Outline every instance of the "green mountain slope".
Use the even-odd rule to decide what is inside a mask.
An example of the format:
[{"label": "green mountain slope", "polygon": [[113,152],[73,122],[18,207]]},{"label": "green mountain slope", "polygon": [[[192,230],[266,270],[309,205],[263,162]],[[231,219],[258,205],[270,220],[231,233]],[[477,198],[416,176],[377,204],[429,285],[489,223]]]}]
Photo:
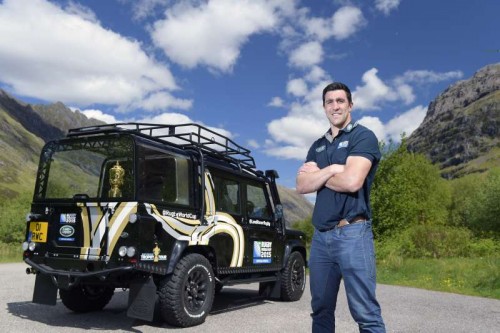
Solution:
[{"label": "green mountain slope", "polygon": [[4,109],[0,108],[0,200],[15,197],[21,193],[32,192],[34,187],[36,171],[38,164],[38,158],[44,143],[43,140],[27,130],[17,121],[10,116]]}]

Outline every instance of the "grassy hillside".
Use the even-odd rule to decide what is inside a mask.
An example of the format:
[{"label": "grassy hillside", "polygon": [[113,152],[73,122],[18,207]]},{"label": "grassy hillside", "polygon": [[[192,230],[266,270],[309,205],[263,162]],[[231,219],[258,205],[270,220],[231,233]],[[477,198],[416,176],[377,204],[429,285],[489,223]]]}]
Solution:
[{"label": "grassy hillside", "polygon": [[21,193],[32,192],[34,187],[36,171],[38,164],[38,158],[44,143],[42,140],[26,130],[16,121],[7,114],[4,110],[0,108],[0,200],[16,197]]},{"label": "grassy hillside", "polygon": [[308,218],[312,215],[313,205],[302,195],[297,193],[295,190],[281,186],[278,186],[278,190],[284,209],[285,219],[288,226],[290,226],[294,223]]}]

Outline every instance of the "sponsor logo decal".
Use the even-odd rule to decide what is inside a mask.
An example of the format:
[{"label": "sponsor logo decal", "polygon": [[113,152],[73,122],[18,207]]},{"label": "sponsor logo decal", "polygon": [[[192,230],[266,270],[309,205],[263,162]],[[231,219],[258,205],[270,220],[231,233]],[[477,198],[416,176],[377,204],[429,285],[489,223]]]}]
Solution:
[{"label": "sponsor logo decal", "polygon": [[[144,261],[154,261],[155,259],[155,255],[152,253],[142,253],[141,256],[141,260]],[[158,255],[158,261],[163,261],[167,260],[167,255]]]},{"label": "sponsor logo decal", "polygon": [[67,214],[60,214],[60,223],[63,223],[72,224],[76,223],[76,214],[74,213],[71,213]]},{"label": "sponsor logo decal", "polygon": [[141,256],[141,260],[144,261],[151,261],[155,262],[162,261],[166,261],[167,259],[167,255],[160,255],[161,250],[158,246],[158,244],[155,244],[155,248],[153,249],[153,253],[142,253]]},{"label": "sponsor logo decal", "polygon": [[74,227],[69,225],[64,225],[66,226],[62,226],[59,230],[60,235],[66,238],[70,237],[74,235],[75,231]]},{"label": "sponsor logo decal", "polygon": [[324,145],[322,146],[321,146],[317,148],[316,147],[316,152],[319,153],[325,150],[326,148],[326,146]]},{"label": "sponsor logo decal", "polygon": [[258,220],[250,219],[249,222],[249,224],[259,225],[263,225],[269,227],[271,226],[271,222],[267,221]]},{"label": "sponsor logo decal", "polygon": [[340,142],[337,148],[338,149],[345,148],[349,147],[348,146],[349,141],[344,141]]},{"label": "sponsor logo decal", "polygon": [[256,264],[267,264],[272,262],[272,242],[264,241],[254,241],[253,250],[253,263]]},{"label": "sponsor logo decal", "polygon": [[193,219],[193,220],[197,219],[197,215],[192,213],[180,212],[165,210],[163,210],[162,213],[163,216],[167,216],[175,218],[182,218]]}]

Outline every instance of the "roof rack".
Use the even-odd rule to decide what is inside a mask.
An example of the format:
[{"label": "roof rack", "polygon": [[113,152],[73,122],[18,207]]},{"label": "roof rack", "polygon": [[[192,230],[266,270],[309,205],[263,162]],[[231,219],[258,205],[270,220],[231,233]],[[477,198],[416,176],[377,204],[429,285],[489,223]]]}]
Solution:
[{"label": "roof rack", "polygon": [[218,157],[224,158],[249,169],[256,169],[254,158],[250,154],[250,150],[239,145],[229,138],[206,127],[193,123],[189,123],[173,125],[155,124],[128,122],[126,123],[120,123],[92,126],[70,129],[67,136],[70,137],[87,136],[109,132],[130,132],[142,135],[150,136],[162,141],[175,144],[184,148],[198,148],[205,152],[210,153]]}]

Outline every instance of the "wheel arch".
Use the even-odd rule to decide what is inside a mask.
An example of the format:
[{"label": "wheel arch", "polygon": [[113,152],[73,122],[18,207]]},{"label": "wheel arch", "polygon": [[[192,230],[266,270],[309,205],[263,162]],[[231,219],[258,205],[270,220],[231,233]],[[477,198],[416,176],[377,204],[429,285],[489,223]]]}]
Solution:
[{"label": "wheel arch", "polygon": [[302,242],[298,240],[291,240],[286,244],[285,249],[283,261],[283,268],[285,267],[291,254],[295,251],[299,252],[302,256],[304,260],[306,267],[308,267],[307,262],[307,254],[306,249]]},{"label": "wheel arch", "polygon": [[172,253],[172,255],[167,272],[167,274],[171,274],[174,270],[178,262],[186,255],[196,253],[201,255],[205,257],[210,263],[215,274],[217,265],[217,261],[215,251],[212,247],[204,245],[196,245],[188,246],[188,242],[178,242],[174,246]]}]

